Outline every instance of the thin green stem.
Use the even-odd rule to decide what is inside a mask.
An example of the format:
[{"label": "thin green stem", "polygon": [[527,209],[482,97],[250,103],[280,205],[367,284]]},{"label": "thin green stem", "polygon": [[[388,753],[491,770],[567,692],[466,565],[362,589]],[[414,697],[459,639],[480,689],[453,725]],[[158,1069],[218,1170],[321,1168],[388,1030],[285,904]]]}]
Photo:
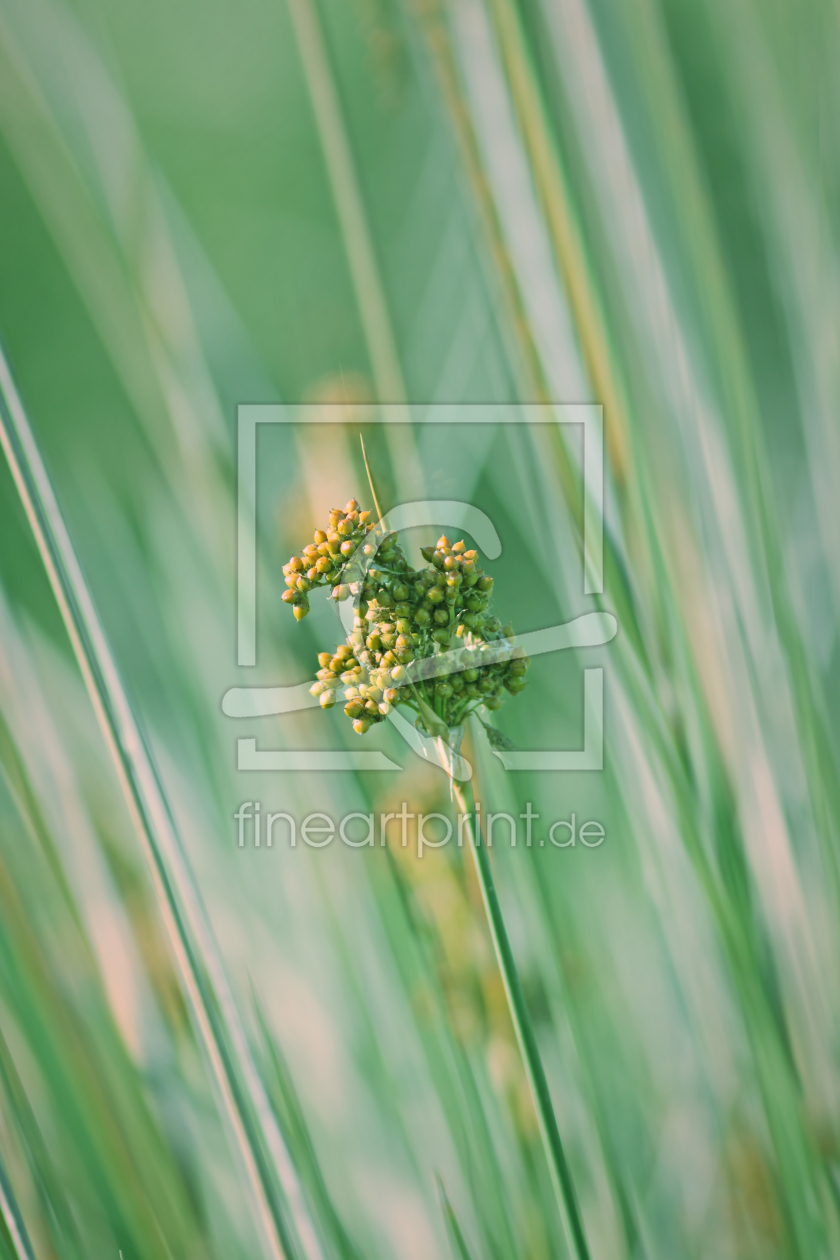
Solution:
[{"label": "thin green stem", "polygon": [[366,451],[363,435],[359,434],[364,464],[367,475],[372,497],[378,520],[381,522],[384,517],[376,491]]},{"label": "thin green stem", "polygon": [[571,1172],[561,1138],[541,1057],[496,890],[489,856],[478,819],[471,782],[452,779],[455,799],[462,813],[466,816],[475,868],[512,1019],[524,1065],[533,1096],[544,1146],[559,1206],[568,1227],[577,1260],[591,1260]]}]

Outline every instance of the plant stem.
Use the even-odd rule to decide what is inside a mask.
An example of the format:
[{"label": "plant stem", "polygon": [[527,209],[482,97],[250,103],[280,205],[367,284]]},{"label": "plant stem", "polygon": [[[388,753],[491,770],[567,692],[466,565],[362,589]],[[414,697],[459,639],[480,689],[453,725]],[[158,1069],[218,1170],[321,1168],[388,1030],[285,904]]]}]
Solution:
[{"label": "plant stem", "polygon": [[528,1010],[494,882],[491,864],[478,820],[471,782],[452,779],[453,792],[460,810],[466,816],[475,868],[512,1019],[524,1065],[535,1103],[540,1128],[557,1199],[572,1239],[577,1260],[591,1260],[571,1172],[562,1142],[535,1034]]},{"label": "plant stem", "polygon": [[363,435],[360,433],[360,440],[364,464],[367,475],[375,510],[376,510],[378,519],[381,523],[384,517],[377,495],[365,447]]}]

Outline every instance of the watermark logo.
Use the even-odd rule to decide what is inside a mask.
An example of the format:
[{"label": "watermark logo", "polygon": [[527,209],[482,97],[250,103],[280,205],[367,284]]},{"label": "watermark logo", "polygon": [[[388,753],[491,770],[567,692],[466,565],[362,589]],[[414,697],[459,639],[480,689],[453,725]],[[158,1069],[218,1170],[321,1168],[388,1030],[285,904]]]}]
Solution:
[{"label": "watermark logo", "polygon": [[[584,489],[583,554],[583,594],[596,596],[603,593],[603,540],[604,452],[602,408],[595,405],[443,405],[427,405],[418,419],[423,424],[555,424],[583,426],[582,472]],[[296,424],[311,425],[346,424],[354,415],[348,404],[306,404],[291,412],[279,405],[240,405],[238,412],[237,658],[239,666],[254,667],[257,662],[257,438],[260,425]],[[571,750],[492,750],[507,770],[599,770],[603,768],[604,722],[604,686],[602,666],[583,670],[584,711],[582,748]],[[399,770],[400,766],[379,750],[299,750],[258,748],[256,737],[243,736],[237,740],[237,763],[240,770],[282,771]],[[491,519],[472,504],[451,500],[423,500],[397,505],[380,523],[383,529],[396,532],[418,526],[455,527],[469,534],[490,561],[501,555],[501,542]],[[530,657],[570,649],[605,646],[617,634],[617,620],[609,613],[594,610],[563,624],[517,636],[517,647]],[[292,713],[318,705],[306,682],[301,685],[238,687],[226,691],[222,708],[229,717],[244,720]],[[395,707],[387,717],[413,752],[463,779],[472,776],[470,764],[455,750],[442,749],[439,741],[418,731]],[[453,651],[412,663],[418,678],[438,677],[464,668]],[[383,424],[404,424],[413,418],[405,407],[379,406],[372,421]],[[335,603],[345,636],[353,626],[353,603]],[[365,562],[360,556],[351,563],[360,570],[348,576],[350,583],[363,579]],[[506,642],[493,647],[501,659],[513,649]]]}]

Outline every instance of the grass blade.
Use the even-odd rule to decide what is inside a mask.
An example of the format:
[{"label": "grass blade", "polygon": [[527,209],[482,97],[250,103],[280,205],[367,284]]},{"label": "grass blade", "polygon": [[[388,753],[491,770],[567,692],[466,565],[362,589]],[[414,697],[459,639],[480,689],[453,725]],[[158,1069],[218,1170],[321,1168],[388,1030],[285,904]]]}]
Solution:
[{"label": "grass blade", "polygon": [[287,1260],[299,1254],[282,1206],[284,1197],[303,1254],[312,1260],[320,1257],[321,1251],[290,1156],[272,1116],[253,1061],[155,767],[121,681],[4,354],[0,350],[0,440],[111,755],[145,855],[194,1017],[240,1151],[269,1256]]},{"label": "grass blade", "polygon": [[506,928],[489,858],[477,816],[474,793],[470,782],[452,779],[453,792],[460,811],[466,818],[476,873],[519,1047],[536,1108],[540,1130],[560,1211],[566,1222],[578,1260],[589,1260],[590,1254],[571,1172],[561,1138],[539,1049]]}]

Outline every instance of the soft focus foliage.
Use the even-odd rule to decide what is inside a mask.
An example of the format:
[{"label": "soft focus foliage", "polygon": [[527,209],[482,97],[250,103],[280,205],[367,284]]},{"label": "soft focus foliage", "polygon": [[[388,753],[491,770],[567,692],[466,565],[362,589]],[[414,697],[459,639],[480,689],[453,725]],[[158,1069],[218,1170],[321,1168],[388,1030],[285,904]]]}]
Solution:
[{"label": "soft focus foliage", "polygon": [[[826,1],[689,0],[351,0],[175,0],[0,0],[0,337],[136,718],[160,774],[164,812],[136,825],[121,788],[143,760],[125,727],[108,750],[5,462],[0,470],[0,1256],[250,1259],[273,1244],[298,1258],[542,1260],[568,1252],[474,878],[456,844],[417,856],[415,822],[371,848],[290,846],[288,818],[276,821],[273,846],[238,845],[234,813],[245,800],[286,815],[453,811],[446,778],[382,722],[364,735],[400,772],[238,772],[237,738],[255,738],[259,749],[359,748],[340,708],[235,721],[220,706],[229,687],[311,682],[313,660],[344,638],[322,591],[298,625],[283,606],[283,562],[331,509],[366,487],[360,430],[386,505],[429,497],[479,504],[500,534],[493,600],[522,634],[604,608],[621,627],[611,645],[533,658],[527,690],[493,719],[520,750],[580,747],[583,667],[604,667],[606,712],[604,772],[508,772],[483,738],[468,745],[485,810],[539,813],[533,848],[494,840],[495,875],[595,1257],[806,1260],[840,1254],[840,920],[840,529],[840,248],[839,15]],[[603,403],[607,456],[605,597],[584,596],[580,433],[564,426],[422,425],[425,404],[550,401]],[[259,666],[236,667],[237,403],[352,403],[344,426],[267,425],[258,447]],[[572,816],[604,825],[600,848],[550,846],[547,827]],[[414,424],[376,425],[375,400],[410,407]]]}]

